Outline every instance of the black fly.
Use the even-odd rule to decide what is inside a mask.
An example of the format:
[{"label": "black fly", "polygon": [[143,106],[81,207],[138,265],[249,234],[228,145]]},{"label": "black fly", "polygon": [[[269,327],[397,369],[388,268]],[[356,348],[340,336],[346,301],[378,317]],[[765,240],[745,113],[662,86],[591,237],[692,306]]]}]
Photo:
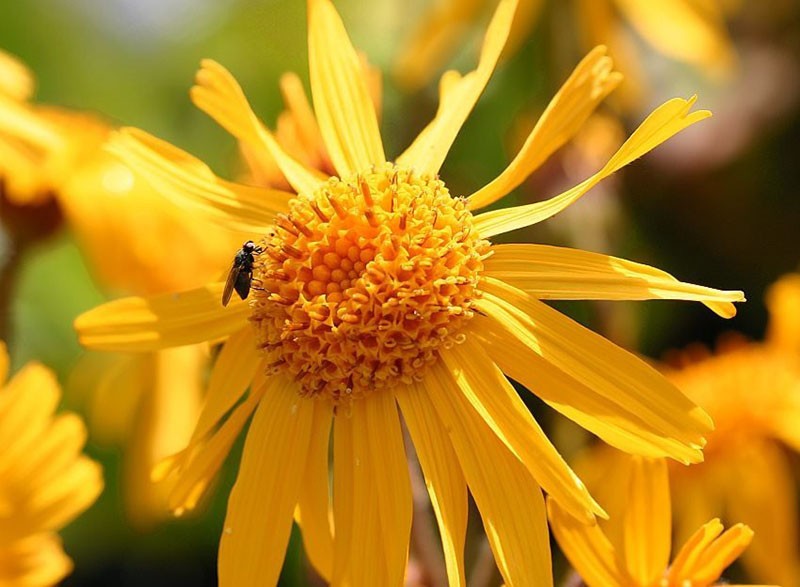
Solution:
[{"label": "black fly", "polygon": [[248,297],[251,286],[254,261],[254,254],[259,254],[263,252],[262,248],[258,246],[252,241],[246,241],[235,255],[232,265],[227,277],[222,297],[222,305],[227,306],[233,293],[234,289],[242,300]]}]

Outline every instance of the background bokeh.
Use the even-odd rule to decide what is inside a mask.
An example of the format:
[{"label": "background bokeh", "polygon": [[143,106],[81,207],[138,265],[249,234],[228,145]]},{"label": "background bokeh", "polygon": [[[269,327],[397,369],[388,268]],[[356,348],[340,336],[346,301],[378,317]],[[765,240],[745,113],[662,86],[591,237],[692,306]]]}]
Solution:
[{"label": "background bokeh", "polygon": [[[668,270],[681,279],[724,289],[743,289],[749,299],[732,321],[723,321],[698,304],[659,302],[628,304],[561,304],[561,309],[627,347],[654,358],[697,341],[712,345],[722,332],[734,329],[758,340],[767,324],[762,293],[771,282],[800,264],[800,9],[794,0],[741,1],[728,24],[739,57],[736,72],[726,79],[710,78],[639,43],[648,93],[638,106],[623,109],[613,102],[603,111],[612,122],[617,116],[629,132],[656,103],[673,96],[699,95],[698,106],[716,114],[620,173],[609,186],[596,190],[558,219],[514,235],[512,240],[565,244],[622,256]],[[291,69],[307,80],[305,3],[295,0],[12,0],[0,3],[0,47],[26,62],[38,78],[36,101],[101,114],[113,124],[138,126],[198,156],[224,177],[233,177],[238,162],[234,140],[191,104],[187,94],[201,57],[213,57],[235,73],[259,115],[271,125],[281,106],[276,84],[281,73]],[[189,519],[167,523],[144,533],[127,525],[119,496],[119,451],[89,442],[88,452],[104,464],[107,488],[98,502],[61,534],[77,568],[65,586],[214,585],[216,550],[229,489],[239,455],[235,450],[208,508]],[[502,65],[461,134],[441,173],[454,194],[468,193],[492,179],[511,158],[536,117],[582,55],[566,2],[549,2],[521,48]],[[72,235],[63,227],[25,253],[19,268],[2,287],[11,294],[6,313],[12,370],[35,358],[54,368],[67,389],[64,406],[81,411],[85,405],[83,391],[69,386],[70,372],[81,353],[71,326],[74,316],[115,295],[96,284]],[[398,87],[389,74],[397,51],[428,3],[421,0],[336,1],[354,41],[385,73],[383,131],[389,156],[398,153],[433,114],[436,104],[435,83],[409,94]],[[549,163],[501,205],[549,197],[592,172],[592,155],[616,132],[613,124],[596,130],[601,139],[586,135]],[[473,62],[486,18],[469,30],[450,64],[463,70]],[[281,584],[309,584],[298,541],[294,536]],[[541,412],[564,452],[573,451],[584,438]],[[0,262],[13,244],[0,232]]]}]

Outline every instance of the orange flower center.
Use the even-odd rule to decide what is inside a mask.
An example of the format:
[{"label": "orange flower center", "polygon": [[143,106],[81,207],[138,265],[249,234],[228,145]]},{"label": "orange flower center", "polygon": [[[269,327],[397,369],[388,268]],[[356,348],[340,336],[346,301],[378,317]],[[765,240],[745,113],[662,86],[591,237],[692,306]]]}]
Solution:
[{"label": "orange flower center", "polygon": [[439,178],[415,177],[412,171],[389,165],[346,180],[332,177],[312,195],[299,195],[291,201],[289,215],[281,216],[261,244],[264,250],[258,257],[254,268],[252,311],[260,346],[268,356],[271,370],[288,372],[300,383],[302,395],[314,396],[324,394],[338,402],[362,396],[370,391],[419,379],[425,366],[436,360],[437,348],[459,342],[458,332],[472,315],[471,309],[488,244],[472,230],[472,217],[463,199],[453,198]]}]

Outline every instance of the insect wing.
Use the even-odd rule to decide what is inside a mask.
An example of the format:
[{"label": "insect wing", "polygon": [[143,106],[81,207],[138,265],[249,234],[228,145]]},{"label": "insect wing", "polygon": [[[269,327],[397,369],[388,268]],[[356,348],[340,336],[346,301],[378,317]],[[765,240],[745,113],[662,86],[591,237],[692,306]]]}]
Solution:
[{"label": "insect wing", "polygon": [[222,305],[227,307],[233,292],[235,286],[239,292],[238,282],[242,267],[237,255],[227,276],[222,296]]}]

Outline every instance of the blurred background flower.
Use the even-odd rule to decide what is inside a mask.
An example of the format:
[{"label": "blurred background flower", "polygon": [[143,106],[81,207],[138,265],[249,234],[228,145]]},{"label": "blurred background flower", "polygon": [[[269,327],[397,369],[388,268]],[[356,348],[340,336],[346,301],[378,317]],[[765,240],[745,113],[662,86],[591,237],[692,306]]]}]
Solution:
[{"label": "blurred background flower", "polygon": [[37,363],[29,363],[7,381],[9,361],[4,342],[0,341],[0,459],[0,582],[7,587],[45,587],[56,584],[72,570],[72,561],[64,552],[57,532],[85,510],[95,501],[103,488],[102,470],[96,462],[81,453],[88,433],[80,417],[73,413],[54,414],[61,397],[61,391],[52,371]]},{"label": "blurred background flower", "polygon": [[598,495],[603,495],[609,508],[610,519],[592,527],[580,524],[551,499],[547,503],[552,532],[577,574],[570,582],[574,584],[585,584],[589,587],[644,587],[654,585],[665,587],[705,587],[728,581],[721,575],[753,541],[753,530],[743,524],[736,524],[725,530],[719,519],[711,519],[698,526],[685,541],[678,541],[679,548],[672,548],[671,501],[667,462],[662,459],[634,457],[609,449],[603,460],[604,469],[597,468],[591,483]]}]

